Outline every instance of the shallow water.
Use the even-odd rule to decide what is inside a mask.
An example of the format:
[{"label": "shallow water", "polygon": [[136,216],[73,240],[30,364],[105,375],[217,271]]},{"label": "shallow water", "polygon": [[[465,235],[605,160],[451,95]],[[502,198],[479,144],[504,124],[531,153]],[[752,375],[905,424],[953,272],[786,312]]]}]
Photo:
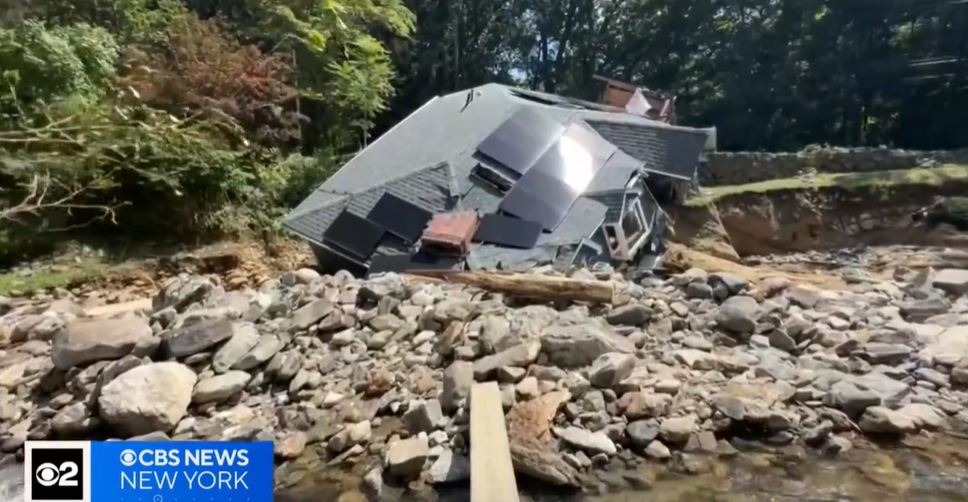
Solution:
[{"label": "shallow water", "polygon": [[[717,458],[700,455],[687,455],[667,464],[644,462],[634,469],[614,468],[598,476],[597,494],[560,493],[539,485],[527,484],[519,486],[523,500],[538,502],[628,502],[645,500],[659,502],[730,502],[734,501],[777,502],[860,502],[875,501],[948,502],[968,500],[968,440],[939,433],[933,437],[909,438],[904,444],[876,445],[861,439],[855,439],[856,447],[833,458],[824,458],[797,447],[744,451],[731,458]],[[367,500],[361,492],[360,476],[367,468],[357,465],[355,472],[326,468],[309,471],[293,487],[278,491],[277,500],[284,502],[306,502],[319,500],[356,501]],[[470,500],[467,483],[437,491],[418,485],[407,487],[385,487],[381,500],[407,500],[456,502]]]}]

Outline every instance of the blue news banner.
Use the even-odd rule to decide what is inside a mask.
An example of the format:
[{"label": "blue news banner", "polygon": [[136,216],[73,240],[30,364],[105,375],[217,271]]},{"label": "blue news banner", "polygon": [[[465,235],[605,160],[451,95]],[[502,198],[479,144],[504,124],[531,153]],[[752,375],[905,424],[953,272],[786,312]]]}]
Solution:
[{"label": "blue news banner", "polygon": [[212,442],[190,441],[140,442],[116,441],[105,442],[71,441],[28,441],[25,450],[25,501],[93,502],[260,502],[273,500],[273,446],[271,442]]}]

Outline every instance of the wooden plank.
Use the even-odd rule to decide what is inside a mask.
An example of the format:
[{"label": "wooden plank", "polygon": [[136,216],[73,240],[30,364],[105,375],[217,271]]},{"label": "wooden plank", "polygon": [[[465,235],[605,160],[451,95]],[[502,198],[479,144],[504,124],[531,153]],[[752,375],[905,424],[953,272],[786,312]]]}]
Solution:
[{"label": "wooden plank", "polygon": [[442,272],[434,271],[408,271],[409,274],[437,278],[519,297],[553,300],[587,301],[593,303],[612,303],[614,299],[614,291],[611,284],[604,281],[580,280],[562,277],[520,273],[498,273],[451,271]]},{"label": "wooden plank", "polygon": [[519,498],[511,458],[500,391],[496,382],[474,383],[471,390],[471,502],[518,502]]},{"label": "wooden plank", "polygon": [[87,317],[108,317],[120,314],[143,311],[152,311],[152,301],[149,297],[137,300],[114,304],[104,305],[87,309],[82,314]]}]

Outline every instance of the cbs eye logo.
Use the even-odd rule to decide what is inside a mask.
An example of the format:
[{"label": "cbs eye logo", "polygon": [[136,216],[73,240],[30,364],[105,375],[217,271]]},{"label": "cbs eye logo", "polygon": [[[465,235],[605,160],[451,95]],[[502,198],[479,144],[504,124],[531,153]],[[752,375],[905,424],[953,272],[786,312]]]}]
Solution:
[{"label": "cbs eye logo", "polygon": [[48,462],[39,465],[35,472],[35,478],[38,483],[46,487],[57,486],[74,487],[78,486],[78,481],[77,476],[79,469],[78,463],[71,461],[67,461],[62,463],[58,466],[52,463]]},{"label": "cbs eye logo", "polygon": [[25,501],[73,502],[85,500],[86,461],[85,448],[81,446],[73,447],[62,444],[55,445],[40,442],[31,446],[25,464],[25,485],[29,490],[26,494]]}]

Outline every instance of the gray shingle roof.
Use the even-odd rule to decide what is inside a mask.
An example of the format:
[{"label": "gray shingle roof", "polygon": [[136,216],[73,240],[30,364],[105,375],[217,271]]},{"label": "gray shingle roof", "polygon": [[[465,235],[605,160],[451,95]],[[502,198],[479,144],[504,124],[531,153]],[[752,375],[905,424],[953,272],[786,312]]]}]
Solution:
[{"label": "gray shingle roof", "polygon": [[[386,182],[378,186],[350,194],[336,194],[317,206],[292,215],[283,222],[283,226],[309,240],[317,243],[321,242],[323,232],[344,208],[358,216],[365,218],[386,191],[431,212],[442,212],[453,208],[456,197],[453,173],[449,165],[444,162]],[[380,249],[393,254],[391,245],[381,245]]]},{"label": "gray shingle roof", "polygon": [[599,134],[628,154],[644,163],[645,170],[686,180],[692,180],[707,139],[707,132],[680,128],[623,123],[608,121],[591,120],[587,121]]}]

